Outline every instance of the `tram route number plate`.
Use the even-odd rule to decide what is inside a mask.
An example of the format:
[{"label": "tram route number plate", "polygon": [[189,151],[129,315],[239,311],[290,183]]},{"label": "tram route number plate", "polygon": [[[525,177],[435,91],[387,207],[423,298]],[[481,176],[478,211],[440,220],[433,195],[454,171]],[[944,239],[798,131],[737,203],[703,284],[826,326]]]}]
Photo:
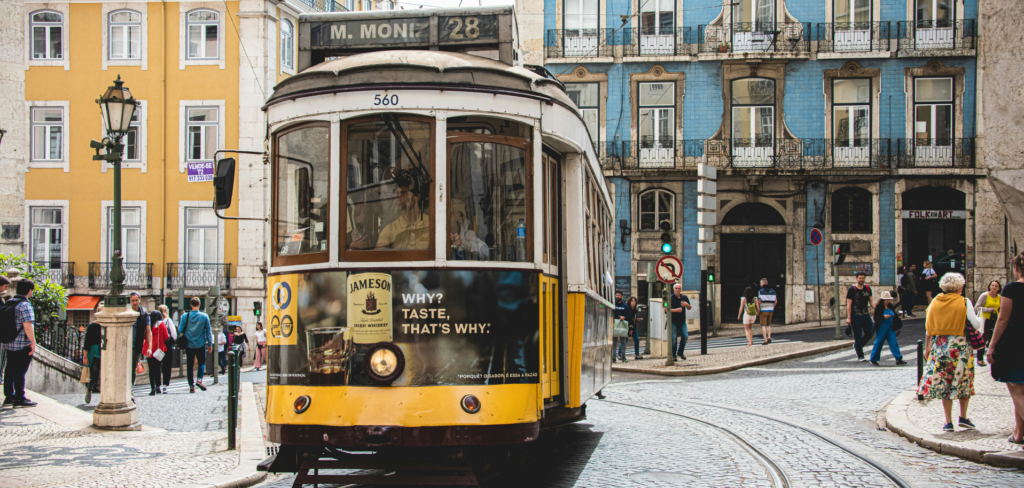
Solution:
[{"label": "tram route number plate", "polygon": [[498,24],[496,15],[481,15],[477,16],[459,16],[439,17],[438,24],[438,42],[449,42],[493,40],[497,40],[498,34]]},{"label": "tram route number plate", "polygon": [[[310,22],[310,48],[315,49],[384,45],[417,44],[426,44],[430,42],[430,16],[417,17],[316,22]],[[475,16],[438,16],[438,44],[444,44],[467,42],[496,42],[498,38],[498,15],[479,15]]]}]

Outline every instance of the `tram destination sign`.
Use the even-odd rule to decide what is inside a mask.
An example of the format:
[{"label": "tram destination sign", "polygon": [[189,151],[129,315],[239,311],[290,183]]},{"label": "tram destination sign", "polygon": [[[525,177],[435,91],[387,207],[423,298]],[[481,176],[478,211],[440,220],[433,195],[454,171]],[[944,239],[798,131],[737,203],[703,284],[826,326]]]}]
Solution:
[{"label": "tram destination sign", "polygon": [[[384,45],[429,44],[431,35],[431,16],[420,15],[411,17],[316,21],[309,23],[310,49],[326,49]],[[437,44],[448,44],[468,42],[498,42],[498,15],[437,16]]]}]

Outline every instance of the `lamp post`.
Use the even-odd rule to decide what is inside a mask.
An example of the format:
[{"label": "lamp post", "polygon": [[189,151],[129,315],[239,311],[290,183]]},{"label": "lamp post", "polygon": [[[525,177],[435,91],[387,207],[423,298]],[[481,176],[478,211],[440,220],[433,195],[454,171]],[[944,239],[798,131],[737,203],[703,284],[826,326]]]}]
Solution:
[{"label": "lamp post", "polygon": [[96,102],[99,104],[107,135],[100,141],[91,140],[90,147],[96,150],[93,160],[108,161],[113,165],[114,187],[113,231],[111,264],[109,272],[110,290],[104,301],[104,310],[96,314],[98,320],[103,327],[101,346],[103,357],[101,364],[101,381],[103,385],[100,402],[94,411],[93,424],[100,428],[115,430],[137,430],[141,428],[135,403],[131,395],[130,368],[136,367],[131,362],[130,342],[134,323],[139,314],[129,307],[127,298],[124,294],[124,278],[121,233],[121,165],[123,146],[122,139],[129,130],[132,117],[137,107],[137,103],[119,77]]}]

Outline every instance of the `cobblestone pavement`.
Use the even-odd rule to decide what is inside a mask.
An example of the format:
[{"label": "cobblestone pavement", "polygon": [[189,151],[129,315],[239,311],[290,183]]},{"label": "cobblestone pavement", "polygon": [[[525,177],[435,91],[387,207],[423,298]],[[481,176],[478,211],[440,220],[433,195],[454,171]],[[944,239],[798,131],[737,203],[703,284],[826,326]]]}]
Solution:
[{"label": "cobblestone pavement", "polygon": [[[880,415],[888,401],[916,383],[914,340],[923,337],[923,324],[909,320],[902,334],[903,356],[912,366],[896,367],[889,351],[883,352],[881,368],[857,361],[853,348],[791,361],[710,376],[672,378],[615,371],[612,384],[605,388],[606,402],[593,398],[588,403],[588,420],[566,427],[556,436],[548,432],[524,454],[523,469],[510,470],[484,483],[487,488],[525,487],[770,486],[766,468],[728,436],[699,422],[653,409],[689,416],[726,428],[772,459],[785,473],[793,487],[886,487],[894,484],[860,459],[804,430],[750,414],[720,408],[729,407],[765,415],[811,429],[880,464],[914,487],[1024,487],[1024,471],[991,467],[932,452],[881,429]],[[290,487],[294,476],[280,475],[268,479],[261,487]]]}]

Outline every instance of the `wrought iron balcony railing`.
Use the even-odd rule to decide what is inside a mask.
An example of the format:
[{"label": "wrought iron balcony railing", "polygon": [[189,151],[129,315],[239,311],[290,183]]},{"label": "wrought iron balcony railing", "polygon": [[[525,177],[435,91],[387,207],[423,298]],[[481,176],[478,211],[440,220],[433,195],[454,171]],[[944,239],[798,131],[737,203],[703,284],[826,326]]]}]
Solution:
[{"label": "wrought iron balcony railing", "polygon": [[628,28],[622,29],[616,40],[621,39],[624,56],[655,56],[692,55],[696,53],[696,41],[695,32],[692,27],[680,27],[673,29],[664,29],[652,27]]},{"label": "wrought iron balcony railing", "polygon": [[51,282],[58,284],[65,288],[73,288],[75,285],[74,262],[50,261],[36,261],[37,264],[44,266],[48,268],[48,273]]},{"label": "wrought iron balcony railing", "polygon": [[171,289],[183,288],[188,289],[203,289],[218,285],[222,290],[228,289],[230,284],[230,271],[231,263],[167,263],[166,282],[165,287]]},{"label": "wrought iron balcony railing", "polygon": [[764,52],[807,53],[811,52],[811,30],[810,23],[788,22],[767,22],[763,23],[741,22],[737,23],[716,25],[702,25],[698,27],[698,52],[703,53],[755,53]]},{"label": "wrought iron balcony railing", "polygon": [[967,138],[942,138],[934,139],[924,138],[895,140],[894,154],[896,155],[896,167],[901,168],[975,168],[975,137]]},{"label": "wrought iron balcony railing", "polygon": [[705,141],[700,139],[690,140],[670,140],[641,139],[636,140],[605,142],[602,146],[602,167],[606,169],[636,170],[653,169],[695,169],[703,154]]},{"label": "wrought iron balcony railing", "polygon": [[342,3],[337,2],[333,0],[297,0],[301,3],[319,12],[345,12],[349,10],[344,7]]},{"label": "wrought iron balcony railing", "polygon": [[[152,287],[153,267],[153,263],[123,263],[125,275],[124,286],[128,289],[134,288],[143,289],[148,289]],[[89,262],[89,288],[94,289],[106,289],[110,287],[110,283],[109,274],[112,263],[106,262]]]},{"label": "wrought iron balcony railing", "polygon": [[741,169],[821,170],[856,168],[867,169],[890,169],[895,167],[895,147],[890,139],[771,139],[767,138],[747,139],[736,139],[707,141],[708,163],[721,167]]},{"label": "wrought iron balcony railing", "polygon": [[928,21],[897,21],[897,36],[899,56],[913,56],[970,55],[976,48],[976,41],[977,35],[975,19],[964,19],[953,21],[948,20]]},{"label": "wrought iron balcony railing", "polygon": [[613,37],[614,29],[582,29],[548,30],[545,42],[546,54],[548,58],[596,57],[609,57],[613,55]]},{"label": "wrought iron balcony railing", "polygon": [[815,39],[817,43],[817,53],[829,52],[843,53],[848,52],[886,52],[892,49],[894,36],[891,31],[892,22],[865,22],[821,23],[816,25]]}]

